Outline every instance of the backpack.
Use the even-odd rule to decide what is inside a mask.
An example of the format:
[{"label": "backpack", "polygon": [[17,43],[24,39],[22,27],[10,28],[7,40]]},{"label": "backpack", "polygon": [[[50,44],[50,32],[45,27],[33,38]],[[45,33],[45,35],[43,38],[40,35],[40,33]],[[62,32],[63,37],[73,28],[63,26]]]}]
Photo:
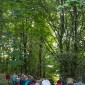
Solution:
[{"label": "backpack", "polygon": [[15,81],[15,83],[20,83],[20,78],[16,78]]}]

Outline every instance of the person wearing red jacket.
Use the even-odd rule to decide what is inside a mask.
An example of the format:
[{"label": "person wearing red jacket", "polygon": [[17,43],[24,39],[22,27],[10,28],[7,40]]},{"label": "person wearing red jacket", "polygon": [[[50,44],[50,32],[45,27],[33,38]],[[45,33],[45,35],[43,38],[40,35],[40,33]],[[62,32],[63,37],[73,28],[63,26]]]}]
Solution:
[{"label": "person wearing red jacket", "polygon": [[6,75],[6,79],[9,80],[10,80],[10,74],[8,72]]},{"label": "person wearing red jacket", "polygon": [[9,85],[10,75],[9,73],[6,74],[6,78],[8,81],[8,85]]},{"label": "person wearing red jacket", "polygon": [[56,85],[62,85],[62,84],[61,80],[58,80]]}]

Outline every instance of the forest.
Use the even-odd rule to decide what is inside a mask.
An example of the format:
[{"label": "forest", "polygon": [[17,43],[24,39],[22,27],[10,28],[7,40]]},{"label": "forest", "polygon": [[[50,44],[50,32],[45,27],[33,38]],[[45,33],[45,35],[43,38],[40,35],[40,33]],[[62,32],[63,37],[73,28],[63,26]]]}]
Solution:
[{"label": "forest", "polygon": [[51,78],[55,76],[60,76],[64,78],[65,79],[68,77],[76,78],[80,75],[84,80],[85,81],[85,0],[0,0],[0,73],[4,73],[8,72],[13,73],[13,72],[22,73],[28,73],[32,75],[35,75],[42,78]]}]

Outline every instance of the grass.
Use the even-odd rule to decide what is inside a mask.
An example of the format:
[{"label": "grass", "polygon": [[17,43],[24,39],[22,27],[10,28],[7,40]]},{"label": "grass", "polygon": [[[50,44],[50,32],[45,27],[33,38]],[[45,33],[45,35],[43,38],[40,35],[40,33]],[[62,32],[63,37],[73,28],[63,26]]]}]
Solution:
[{"label": "grass", "polygon": [[[4,80],[0,80],[0,85],[8,85],[8,82],[5,78]],[[11,80],[9,85],[12,85],[12,81]]]},{"label": "grass", "polygon": [[7,80],[5,78],[4,80],[0,80],[0,85],[7,85]]},{"label": "grass", "polygon": [[0,75],[5,76],[5,74],[0,73]]}]

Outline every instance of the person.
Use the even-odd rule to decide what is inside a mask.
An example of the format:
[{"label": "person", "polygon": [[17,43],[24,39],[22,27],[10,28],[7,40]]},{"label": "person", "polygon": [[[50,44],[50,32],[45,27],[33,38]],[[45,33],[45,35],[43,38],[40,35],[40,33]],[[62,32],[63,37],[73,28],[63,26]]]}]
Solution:
[{"label": "person", "polygon": [[32,84],[30,85],[35,85],[36,81],[34,78],[32,81]]},{"label": "person", "polygon": [[51,84],[51,85],[55,85],[53,79],[49,79],[49,80]]},{"label": "person", "polygon": [[20,85],[20,76],[19,78],[17,74],[16,77],[14,81],[14,85]]},{"label": "person", "polygon": [[8,85],[9,85],[10,78],[10,74],[8,72],[6,75],[6,80],[8,81]]},{"label": "person", "polygon": [[24,74],[22,74],[21,77],[20,81],[20,85],[25,85],[26,81],[26,78]]},{"label": "person", "polygon": [[80,77],[78,77],[77,81],[78,82],[73,85],[84,85],[84,83],[82,83],[82,78]]},{"label": "person", "polygon": [[31,81],[27,84],[30,85],[34,82],[32,82],[34,78],[31,76],[30,76],[28,80],[29,81]]},{"label": "person", "polygon": [[10,80],[10,74],[8,72],[6,75],[6,79],[9,80]]},{"label": "person", "polygon": [[40,82],[42,81],[38,80],[37,80],[35,84],[36,85],[40,85]]},{"label": "person", "polygon": [[61,80],[58,80],[56,85],[62,85],[62,84]]},{"label": "person", "polygon": [[16,77],[16,76],[15,72],[12,77],[13,85],[14,85],[14,81]]},{"label": "person", "polygon": [[73,85],[74,83],[74,79],[70,78],[67,78],[67,85]]},{"label": "person", "polygon": [[29,79],[29,80],[25,82],[25,85],[31,85],[32,84],[32,80]]},{"label": "person", "polygon": [[62,85],[65,85],[65,83],[62,78],[61,76],[59,79],[60,81],[61,79]]},{"label": "person", "polygon": [[51,85],[50,81],[48,80],[43,80],[41,84],[42,85]]}]

